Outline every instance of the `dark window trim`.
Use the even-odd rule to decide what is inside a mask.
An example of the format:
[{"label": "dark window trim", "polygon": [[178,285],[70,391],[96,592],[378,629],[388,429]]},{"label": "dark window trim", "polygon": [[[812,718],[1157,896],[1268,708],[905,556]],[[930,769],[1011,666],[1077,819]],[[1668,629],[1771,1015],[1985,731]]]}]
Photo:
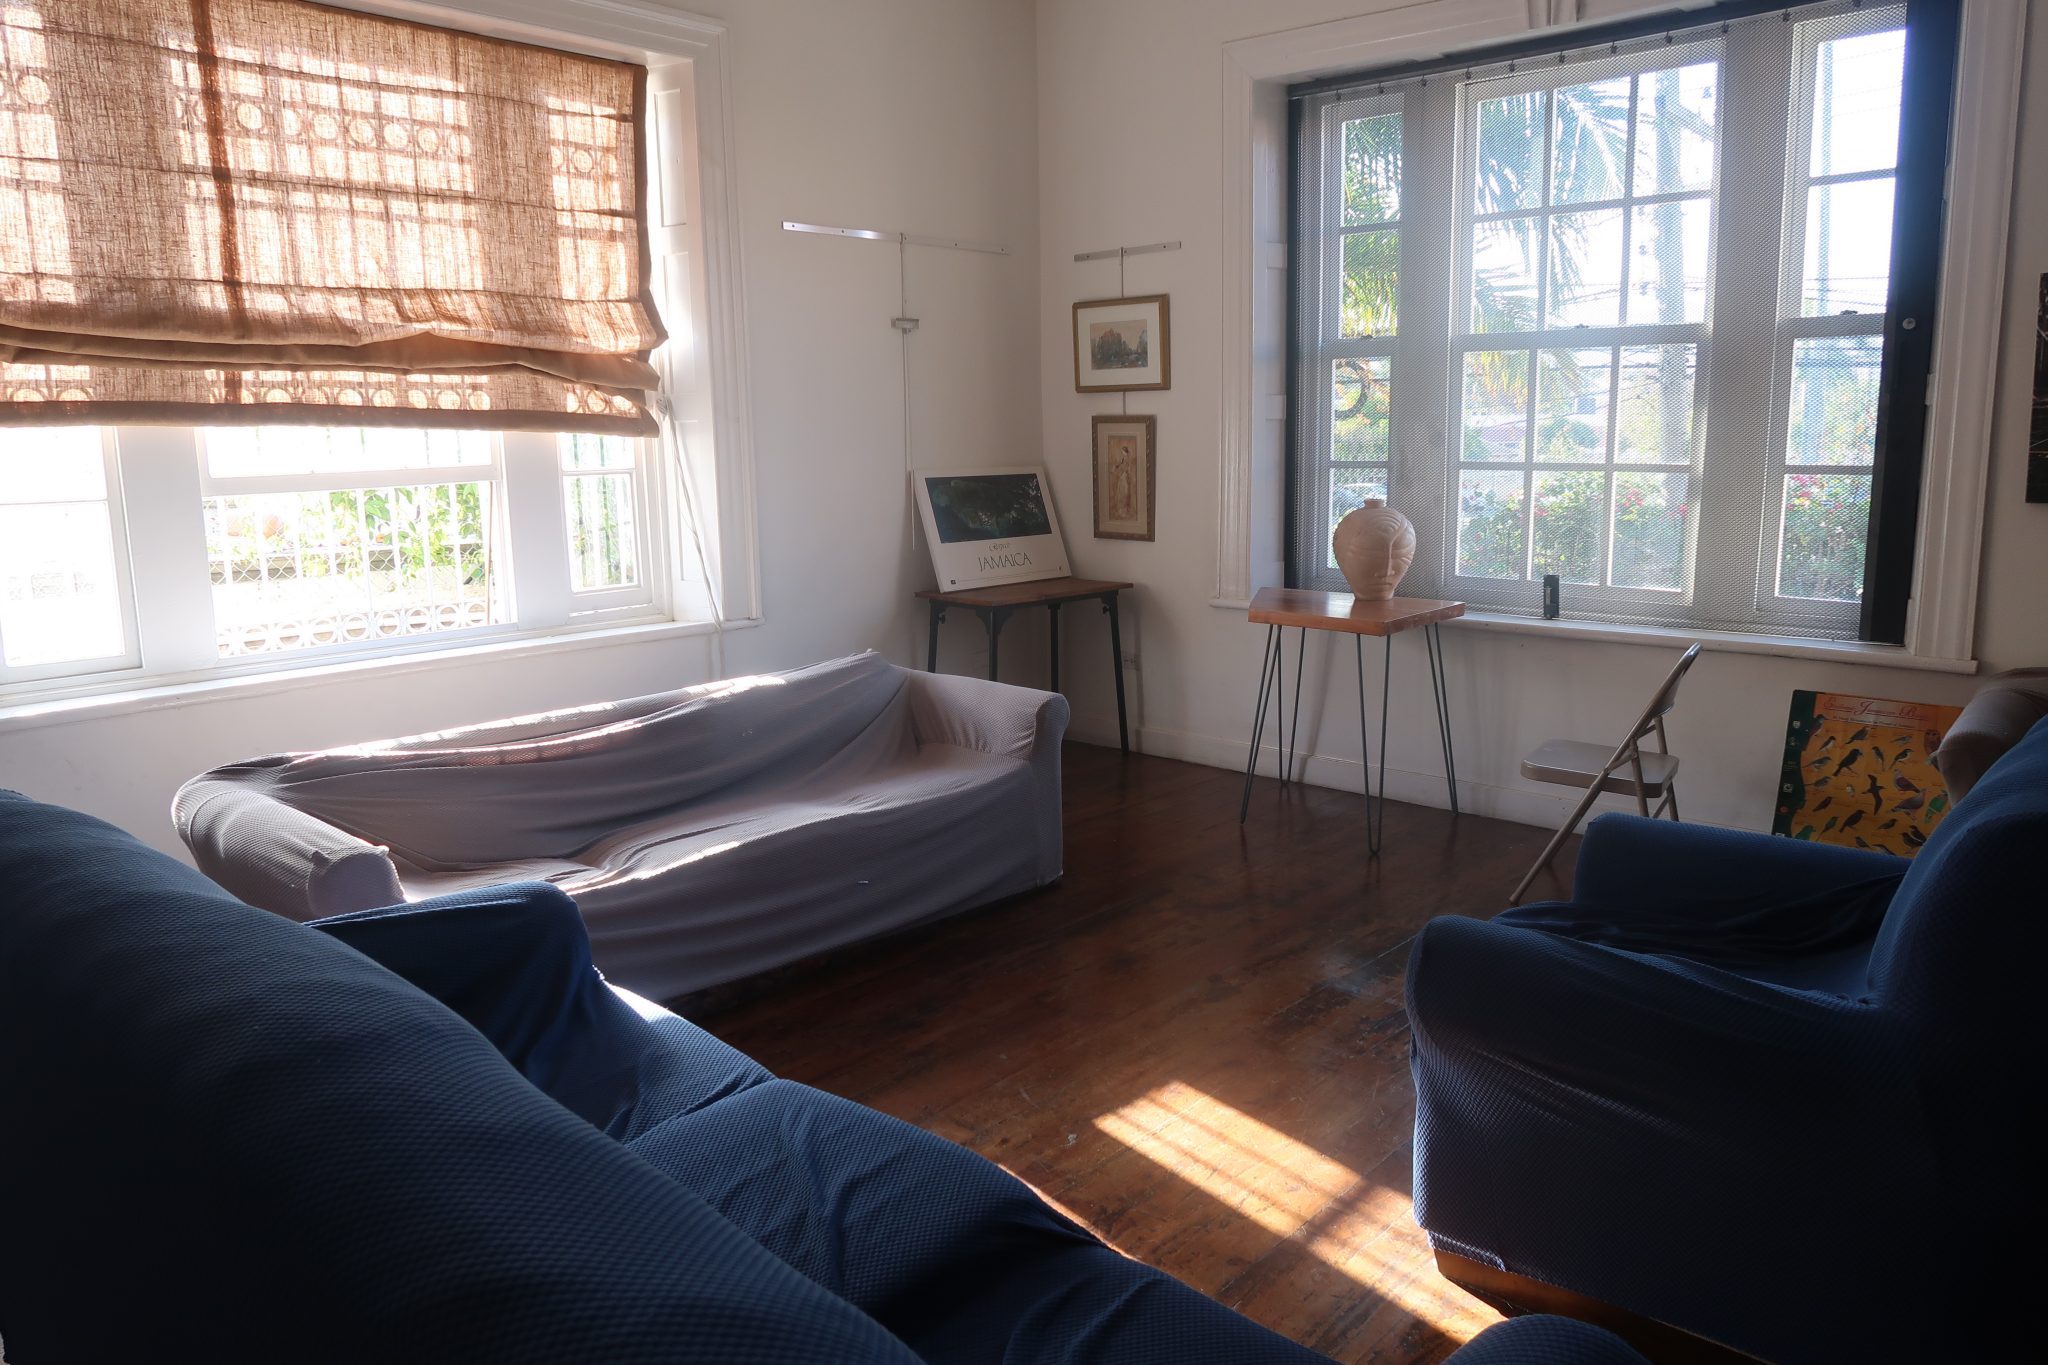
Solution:
[{"label": "dark window trim", "polygon": [[[1395,65],[1325,77],[1288,86],[1287,94],[1291,100],[1383,82],[1391,83],[1449,72],[1460,73],[1527,57],[1554,57],[1559,53],[1662,34],[1691,33],[1721,23],[1786,9],[1785,0],[1725,0],[1719,4],[1604,24],[1551,29],[1544,36],[1485,46]],[[1800,5],[1814,0],[1794,0]],[[1872,0],[1878,4],[1897,0]]]},{"label": "dark window trim", "polygon": [[1960,29],[1960,0],[1908,0],[1901,112],[1901,142],[1897,168],[1890,287],[1884,330],[1884,361],[1880,378],[1871,503],[1859,635],[1865,641],[1903,645],[1911,596],[1925,468],[1929,381],[1932,372],[1941,270],[1945,185]]},{"label": "dark window trim", "polygon": [[1303,463],[1297,456],[1301,415],[1298,402],[1300,357],[1295,342],[1300,324],[1299,288],[1301,224],[1301,125],[1305,106],[1298,100],[1288,100],[1288,171],[1286,205],[1286,264],[1284,286],[1286,292],[1284,392],[1289,396],[1284,408],[1283,433],[1284,500],[1282,558],[1284,582],[1295,589],[1306,583],[1295,545],[1300,534]]}]

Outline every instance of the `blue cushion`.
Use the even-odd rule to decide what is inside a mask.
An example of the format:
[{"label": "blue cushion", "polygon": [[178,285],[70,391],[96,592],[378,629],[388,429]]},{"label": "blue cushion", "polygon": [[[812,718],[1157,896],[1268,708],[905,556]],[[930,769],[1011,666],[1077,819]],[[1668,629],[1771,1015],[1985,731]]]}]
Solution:
[{"label": "blue cushion", "polygon": [[909,1361],[915,1358],[875,1323],[784,1265],[675,1183],[531,1087],[478,1032],[436,1001],[329,937],[237,903],[197,874],[94,819],[0,793],[0,1091],[7,1099],[0,1135],[0,1332],[14,1361],[135,1361],[149,1359],[490,1362]]},{"label": "blue cushion", "polygon": [[863,1310],[932,1363],[1000,1361],[1013,1365],[1115,1360],[1120,1365],[1173,1365],[1201,1361],[1306,1365],[1324,1360],[1151,1268],[1121,1256],[1046,1205],[1029,1188],[983,1158],[911,1125],[789,1081],[762,1084],[656,1128],[629,1145],[810,1279]]},{"label": "blue cushion", "polygon": [[1492,1325],[1447,1359],[1457,1365],[1648,1365],[1644,1358],[1620,1338],[1600,1327],[1558,1316],[1530,1315]]},{"label": "blue cushion", "polygon": [[677,1114],[686,1113],[772,1077],[767,1069],[667,1010],[613,992],[593,965],[586,930],[574,902],[557,888],[541,883],[521,883],[468,891],[426,901],[316,920],[311,926],[350,945],[453,1009],[488,1038],[531,1083],[614,1138],[626,1140]]}]

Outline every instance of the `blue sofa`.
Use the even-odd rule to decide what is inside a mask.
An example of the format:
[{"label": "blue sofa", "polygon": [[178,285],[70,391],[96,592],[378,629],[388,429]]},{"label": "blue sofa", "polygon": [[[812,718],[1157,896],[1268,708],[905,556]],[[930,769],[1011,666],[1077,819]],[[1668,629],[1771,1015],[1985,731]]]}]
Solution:
[{"label": "blue sofa", "polygon": [[[1323,1359],[1101,1244],[991,1163],[917,1128],[783,1079],[669,1012],[602,982],[572,901],[538,883],[492,888],[300,925],[239,903],[203,877],[95,819],[0,792],[0,1352],[15,1365],[139,1360],[533,1362],[1248,1362],[1303,1365]],[[1534,1317],[1485,1335],[1472,1362],[1636,1361],[1614,1338]]]},{"label": "blue sofa", "polygon": [[1418,937],[1407,972],[1416,1089],[1415,1208],[1439,1253],[1612,1306],[1773,1362],[2022,1359],[2038,1349],[2028,1303],[2041,1257],[2029,1251],[2044,1212],[2039,1144],[2023,1132],[2024,1093],[2048,1068],[2033,971],[2048,957],[2048,908],[2041,889],[2048,842],[2048,720],[2000,757],[1912,859],[1619,815],[1597,819],[1584,835],[1571,902],[1525,906],[1488,920],[1434,919]]}]

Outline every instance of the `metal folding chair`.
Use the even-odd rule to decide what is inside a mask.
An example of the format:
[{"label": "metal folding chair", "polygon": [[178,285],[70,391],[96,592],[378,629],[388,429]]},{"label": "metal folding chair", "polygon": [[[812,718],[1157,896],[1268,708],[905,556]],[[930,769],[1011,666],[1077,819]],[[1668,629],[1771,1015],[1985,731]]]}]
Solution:
[{"label": "metal folding chair", "polygon": [[[1674,821],[1679,820],[1675,781],[1680,759],[1669,752],[1663,717],[1673,709],[1680,683],[1702,649],[1696,642],[1684,652],[1622,744],[1610,751],[1592,742],[1552,739],[1523,758],[1521,775],[1532,780],[1586,788],[1586,793],[1512,893],[1508,903],[1518,905],[1532,882],[1552,861],[1602,792],[1635,796],[1641,815],[1658,816],[1668,813]],[[1642,743],[1654,733],[1658,748],[1653,752],[1643,750]]]}]

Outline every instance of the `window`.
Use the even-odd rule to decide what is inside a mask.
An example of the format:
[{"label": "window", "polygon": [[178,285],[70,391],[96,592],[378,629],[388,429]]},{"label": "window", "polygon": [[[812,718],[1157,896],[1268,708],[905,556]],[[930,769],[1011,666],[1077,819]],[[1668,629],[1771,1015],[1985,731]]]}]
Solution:
[{"label": "window", "polygon": [[1292,581],[1341,589],[1328,546],[1334,523],[1368,496],[1385,498],[1415,521],[1424,549],[1404,590],[1453,596],[1496,610],[1535,612],[1544,575],[1557,574],[1570,616],[1841,638],[1860,632],[1883,397],[1902,377],[1887,374],[1895,196],[1906,93],[1906,6],[1834,4],[1799,7],[1495,62],[1326,82],[1297,92]]},{"label": "window", "polygon": [[0,563],[0,680],[54,676],[82,666],[120,667],[135,662],[119,485],[102,432],[92,428],[61,428],[0,435]]},{"label": "window", "polygon": [[[132,439],[124,429],[78,427],[18,430],[0,436],[0,684],[145,667],[155,672],[288,656],[346,655],[440,638],[473,638],[650,613],[662,605],[650,586],[645,535],[650,497],[639,438],[602,435],[275,427],[158,430]],[[147,480],[155,497],[133,555],[121,495],[124,465]],[[137,596],[167,659],[143,659],[135,626]],[[165,444],[185,449],[190,461],[166,458]]]},{"label": "window", "polygon": [[[690,313],[733,298],[738,280],[706,245],[705,225],[730,218],[730,196],[697,180],[696,62],[720,48],[697,27],[652,22],[670,56],[613,60],[286,0],[253,0],[199,28],[121,0],[16,0],[0,7],[0,327],[16,340],[0,358],[0,700],[116,690],[168,678],[268,670],[594,626],[711,614],[717,525],[690,526],[680,493],[686,479],[712,516],[723,469],[746,466],[744,443],[722,439],[717,413],[745,389],[718,331]],[[61,95],[83,82],[118,95],[120,119]],[[673,407],[692,434],[688,449],[659,437],[655,412]],[[569,0],[564,17],[595,14],[587,0]]]}]

